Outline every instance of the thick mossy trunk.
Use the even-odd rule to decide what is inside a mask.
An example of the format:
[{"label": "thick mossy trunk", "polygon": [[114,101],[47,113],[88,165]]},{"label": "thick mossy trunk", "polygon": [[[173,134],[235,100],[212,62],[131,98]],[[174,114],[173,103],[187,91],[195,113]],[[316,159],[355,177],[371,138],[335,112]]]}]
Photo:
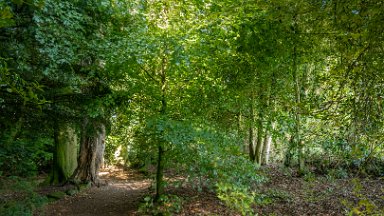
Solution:
[{"label": "thick mossy trunk", "polygon": [[50,184],[62,184],[66,182],[70,177],[73,173],[77,166],[78,139],[75,128],[74,128],[73,124],[69,123],[63,123],[55,122],[54,135],[55,147],[53,161],[53,167],[50,179]]},{"label": "thick mossy trunk", "polygon": [[102,162],[104,153],[105,139],[105,126],[100,123],[90,123],[87,118],[83,123],[82,128],[82,132],[80,150],[78,160],[78,165],[72,177],[75,182],[80,182],[85,183],[92,182],[93,184],[97,184],[98,176],[98,172]]}]

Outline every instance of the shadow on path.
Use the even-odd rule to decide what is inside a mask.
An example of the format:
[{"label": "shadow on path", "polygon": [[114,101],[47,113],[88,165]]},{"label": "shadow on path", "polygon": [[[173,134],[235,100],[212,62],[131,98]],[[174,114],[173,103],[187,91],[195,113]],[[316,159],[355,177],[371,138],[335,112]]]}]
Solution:
[{"label": "shadow on path", "polygon": [[93,187],[70,197],[66,197],[45,207],[42,215],[51,216],[74,216],[72,215],[80,216],[123,215],[134,215],[138,208],[140,200],[149,193],[149,188],[151,183],[149,179],[145,179],[142,175],[133,170],[127,171],[117,168],[113,168],[99,173],[101,181],[105,181],[108,185],[99,187]]}]

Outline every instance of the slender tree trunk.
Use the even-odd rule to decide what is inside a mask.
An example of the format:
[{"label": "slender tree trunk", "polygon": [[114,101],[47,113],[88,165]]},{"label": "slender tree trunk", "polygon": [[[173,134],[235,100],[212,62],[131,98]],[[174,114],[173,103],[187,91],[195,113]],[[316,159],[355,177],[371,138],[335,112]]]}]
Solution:
[{"label": "slender tree trunk", "polygon": [[304,148],[303,143],[301,139],[301,124],[300,105],[301,100],[300,99],[300,87],[298,79],[298,74],[296,74],[295,79],[296,89],[296,101],[297,105],[295,115],[295,139],[296,145],[298,152],[298,156],[299,172],[302,173],[304,172],[305,167],[305,163]]},{"label": "slender tree trunk", "polygon": [[[238,115],[238,126],[237,124],[238,128],[237,127],[238,131],[238,136],[240,137],[244,137],[243,128],[242,121],[243,119],[241,111],[240,111]],[[244,153],[247,152],[247,142],[245,141],[246,142],[239,145],[241,145],[240,147]]]},{"label": "slender tree trunk", "polygon": [[253,162],[255,161],[255,157],[254,144],[254,139],[253,128],[250,124],[249,129],[249,134],[248,139],[249,137],[248,141],[249,153],[250,160]]},{"label": "slender tree trunk", "polygon": [[54,132],[55,150],[53,156],[53,166],[51,175],[50,180],[51,184],[62,184],[66,182],[71,176],[76,168],[77,164],[78,139],[76,131],[71,123],[67,123],[59,122],[55,121]]},{"label": "slender tree trunk", "polygon": [[[266,131],[265,134],[263,152],[263,156],[262,163],[263,165],[267,165],[269,164],[271,148],[272,141],[272,137],[271,132]],[[273,131],[275,127],[275,123],[272,123],[271,128],[272,126],[272,131]]]},{"label": "slender tree trunk", "polygon": [[261,114],[260,113],[257,122],[257,139],[255,155],[256,159],[256,163],[260,165],[261,165],[262,152],[263,142],[263,125],[262,121],[263,119],[263,115]]},{"label": "slender tree trunk", "polygon": [[297,66],[297,50],[296,46],[297,39],[296,41],[297,25],[297,14],[295,14],[293,18],[294,43],[293,54],[293,72],[295,87],[295,97],[296,101],[295,112],[295,146],[297,147],[298,155],[299,172],[303,174],[305,167],[304,148],[300,133],[301,133],[301,116],[300,112],[301,94],[300,86],[299,73]]},{"label": "slender tree trunk", "polygon": [[98,184],[98,173],[101,163],[104,152],[105,138],[106,133],[104,124],[94,122],[90,123],[88,119],[85,119],[82,126],[82,133],[80,151],[78,159],[78,165],[72,177],[75,181],[79,181],[84,183],[91,182],[94,184]]},{"label": "slender tree trunk", "polygon": [[263,123],[264,119],[264,113],[265,107],[263,106],[268,106],[268,97],[265,97],[265,95],[268,95],[269,89],[267,85],[267,89],[263,91],[261,87],[261,85],[258,91],[260,104],[259,106],[257,118],[257,136],[255,153],[256,155],[256,163],[261,166],[262,159],[263,145],[264,131],[264,127]]},{"label": "slender tree trunk", "polygon": [[295,147],[294,148],[295,143],[294,141],[294,137],[295,136],[291,135],[289,140],[287,152],[286,150],[285,155],[284,165],[287,167],[289,167],[291,164],[293,154],[292,151]]},{"label": "slender tree trunk", "polygon": [[267,131],[264,135],[263,150],[262,165],[268,165],[269,163],[270,148],[271,144],[272,138]]},{"label": "slender tree trunk", "polygon": [[255,161],[255,157],[254,142],[254,129],[253,131],[254,121],[253,99],[252,97],[252,101],[250,103],[250,113],[249,130],[249,142],[248,140],[249,154],[250,159],[253,163]]},{"label": "slender tree trunk", "polygon": [[[273,101],[272,106],[273,114],[268,117],[270,118],[269,120],[266,127],[264,137],[263,149],[263,153],[262,164],[264,165],[268,165],[269,163],[271,149],[272,139],[272,133],[274,132],[276,123],[271,116],[273,116],[276,111],[276,101],[272,98],[273,93],[271,94],[269,94],[269,98],[267,102],[268,107],[271,101]],[[270,89],[272,90],[275,85],[275,79],[273,75],[272,80],[272,85]]]},{"label": "slender tree trunk", "polygon": [[[165,151],[164,150],[164,144],[163,140],[160,140],[158,144],[158,155],[157,162],[156,183],[156,192],[154,200],[158,203],[159,199],[164,192],[164,182],[163,178],[164,166],[165,161],[164,158]],[[165,56],[164,56],[162,61],[161,76],[161,90],[162,94],[161,103],[161,108],[160,112],[161,116],[165,116],[167,111],[166,90],[167,85],[166,78],[166,68],[167,60]]]}]

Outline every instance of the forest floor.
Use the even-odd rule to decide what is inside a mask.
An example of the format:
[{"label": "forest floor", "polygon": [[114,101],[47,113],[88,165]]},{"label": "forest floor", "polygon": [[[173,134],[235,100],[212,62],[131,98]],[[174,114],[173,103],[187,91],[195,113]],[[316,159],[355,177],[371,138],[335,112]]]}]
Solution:
[{"label": "forest floor", "polygon": [[[279,168],[270,167],[262,170],[268,176],[269,181],[258,188],[257,199],[258,203],[254,212],[263,215],[345,215],[347,210],[355,209],[365,215],[383,215],[384,203],[384,179],[334,179],[330,177],[310,175],[297,178],[292,170],[283,171]],[[136,171],[131,170],[127,171],[115,168],[100,172],[100,178],[107,183],[103,186],[89,188],[73,196],[68,196],[45,207],[41,213],[35,215],[60,216],[68,216],[75,215],[84,216],[93,215],[97,216],[106,215],[144,215],[138,209],[146,196],[151,195],[151,180]],[[239,215],[225,206],[213,193],[207,191],[199,192],[195,189],[186,187],[168,187],[167,193],[176,195],[183,200],[178,215]]]},{"label": "forest floor", "polygon": [[302,216],[307,215],[348,215],[353,211],[355,215],[384,215],[384,178],[345,178],[337,179],[331,175],[316,175],[312,173],[299,177],[294,170],[275,167],[269,167],[263,170],[267,175],[269,179],[268,183],[262,185],[259,190],[262,199],[257,207],[257,212],[261,215],[298,215]]},{"label": "forest floor", "polygon": [[[147,178],[142,174],[134,170],[124,170],[120,168],[114,168],[100,172],[100,177],[101,181],[106,183],[99,187],[92,187],[81,192],[73,196],[67,196],[62,199],[50,204],[46,206],[41,213],[37,213],[34,215],[55,216],[106,216],[110,215],[116,216],[143,215],[139,210],[140,204],[144,203],[144,198],[149,195],[152,195],[151,184],[151,180]],[[213,193],[205,192],[199,192],[191,188],[181,188],[171,187],[167,189],[167,193],[183,197],[183,204],[179,215],[235,215],[223,205]]]},{"label": "forest floor", "polygon": [[134,215],[141,201],[146,194],[150,193],[149,189],[151,184],[150,180],[145,178],[144,176],[133,170],[125,171],[123,169],[113,168],[108,170],[104,170],[99,173],[101,181],[105,183],[100,186],[88,188],[73,196],[68,196],[58,201],[46,206],[42,215],[51,216],[66,216],[77,215],[81,216],[116,215]]}]

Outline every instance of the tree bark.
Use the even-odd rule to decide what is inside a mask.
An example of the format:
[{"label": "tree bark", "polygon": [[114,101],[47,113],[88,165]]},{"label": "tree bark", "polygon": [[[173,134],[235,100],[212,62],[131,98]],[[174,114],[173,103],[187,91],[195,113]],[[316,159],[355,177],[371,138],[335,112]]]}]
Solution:
[{"label": "tree bark", "polygon": [[294,148],[294,136],[291,135],[289,140],[288,147],[287,152],[286,150],[284,164],[286,167],[289,167],[291,164],[293,154],[292,151]]},{"label": "tree bark", "polygon": [[[154,200],[156,202],[158,202],[161,196],[164,192],[164,182],[163,178],[164,166],[165,161],[164,160],[164,155],[165,153],[164,148],[164,144],[163,140],[159,140],[158,147],[157,169],[156,174],[156,192]],[[166,78],[166,68],[167,60],[164,55],[162,62],[161,75],[161,93],[162,91],[161,106],[160,115],[165,117],[167,109],[166,90],[167,85]]]},{"label": "tree bark", "polygon": [[98,172],[101,164],[102,158],[104,154],[105,138],[106,133],[104,124],[94,122],[90,123],[88,119],[85,119],[82,126],[82,130],[81,143],[79,155],[78,160],[78,165],[72,177],[73,180],[77,182],[87,183],[90,182],[94,184],[98,184]]},{"label": "tree bark", "polygon": [[156,182],[156,193],[154,201],[158,202],[161,196],[164,192],[164,184],[163,180],[164,166],[164,150],[162,144],[159,144],[158,147],[158,159],[157,163]]},{"label": "tree bark", "polygon": [[249,130],[249,142],[248,140],[249,154],[250,159],[253,163],[255,161],[255,157],[254,142],[254,132],[253,128],[254,124],[254,117],[253,102],[253,98],[252,101],[250,103],[250,113]]},{"label": "tree bark", "polygon": [[54,136],[55,148],[53,160],[53,167],[50,179],[50,184],[62,184],[66,182],[71,176],[76,168],[77,164],[78,139],[76,131],[71,123],[56,122],[54,128]]},{"label": "tree bark", "polygon": [[297,14],[295,14],[293,18],[293,33],[294,38],[293,57],[293,72],[295,88],[295,97],[296,101],[295,110],[295,145],[297,149],[298,153],[298,157],[299,173],[303,173],[305,168],[304,149],[303,143],[301,139],[301,115],[300,111],[301,95],[299,76],[299,72],[297,66],[297,50],[296,45],[297,39],[296,41],[297,21]]},{"label": "tree bark", "polygon": [[255,155],[256,159],[256,163],[260,165],[261,165],[262,152],[263,142],[263,127],[262,118],[263,118],[262,114],[259,114],[259,117],[257,121],[257,141]]},{"label": "tree bark", "polygon": [[[265,134],[263,152],[263,156],[262,163],[263,165],[267,165],[269,164],[271,148],[272,141],[272,137],[271,132],[267,132],[266,130]],[[272,131],[274,130],[275,124],[276,123],[272,123]]]}]

